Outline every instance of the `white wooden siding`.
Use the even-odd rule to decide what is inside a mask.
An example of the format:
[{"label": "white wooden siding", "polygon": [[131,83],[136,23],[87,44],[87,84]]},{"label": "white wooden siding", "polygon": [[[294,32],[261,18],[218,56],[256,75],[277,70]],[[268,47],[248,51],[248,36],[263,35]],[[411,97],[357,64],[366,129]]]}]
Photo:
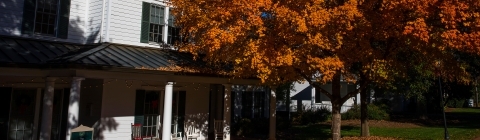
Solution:
[{"label": "white wooden siding", "polygon": [[[322,94],[320,94],[320,96],[321,102],[317,103],[315,103],[315,92],[309,84],[308,82],[300,83],[295,81],[294,86],[294,90],[290,90],[291,103],[289,106],[291,111],[295,111],[300,107],[303,105],[308,109],[314,107],[314,108],[318,108],[323,106],[329,108],[331,111],[331,101],[326,95]],[[340,92],[342,97],[346,95],[349,92],[355,90],[355,85],[347,84],[346,82],[342,82]],[[345,112],[353,106],[354,102],[352,98],[350,98],[342,105],[341,112]],[[333,91],[332,90],[331,84],[320,85],[325,90],[329,92]],[[277,108],[277,110],[283,111],[287,109],[283,108]],[[282,107],[286,107],[284,104]],[[302,105],[298,104],[301,103]]]},{"label": "white wooden siding", "polygon": [[[130,138],[131,130],[131,125],[134,121],[135,99],[136,88],[128,88],[123,80],[118,80],[104,85],[102,100],[102,111],[101,118],[102,118],[99,122],[100,128],[106,128],[99,132],[100,137],[103,137],[104,140],[126,140]],[[140,83],[135,81],[133,87],[139,87]]]},{"label": "white wooden siding", "polygon": [[70,11],[70,23],[68,31],[68,38],[67,40],[79,43],[84,43],[86,39],[85,35],[84,37],[85,30],[86,32],[85,23],[86,1],[85,0],[71,0]]},{"label": "white wooden siding", "polygon": [[[108,23],[104,25],[104,31],[109,33],[108,38],[104,40],[107,42],[123,44],[139,46],[155,47],[159,47],[158,45],[154,45],[145,43],[140,43],[141,22],[142,10],[142,2],[146,2],[164,6],[167,4],[159,0],[105,0],[107,1],[111,1],[111,10],[109,15],[106,9],[105,16],[105,20],[109,19]],[[166,29],[164,29],[164,33],[166,33]]]},{"label": "white wooden siding", "polygon": [[102,19],[102,10],[103,6],[102,4],[103,0],[89,0],[89,5],[88,3],[89,8],[87,22],[86,20],[87,30],[85,35],[87,38],[86,44],[87,43],[98,43],[100,40],[100,31]]},{"label": "white wooden siding", "polygon": [[19,35],[21,32],[22,19],[23,7],[24,3],[23,0],[1,0],[0,3],[0,34],[3,35]]},{"label": "white wooden siding", "polygon": [[80,43],[84,43],[86,38],[84,34],[86,29],[85,26],[85,7],[86,3],[85,0],[71,0],[70,19],[70,25],[68,29],[68,39],[63,39],[52,37],[40,35],[22,35],[21,32],[22,25],[23,11],[24,0],[2,0],[0,3],[0,35],[19,36],[46,40],[67,42]]}]

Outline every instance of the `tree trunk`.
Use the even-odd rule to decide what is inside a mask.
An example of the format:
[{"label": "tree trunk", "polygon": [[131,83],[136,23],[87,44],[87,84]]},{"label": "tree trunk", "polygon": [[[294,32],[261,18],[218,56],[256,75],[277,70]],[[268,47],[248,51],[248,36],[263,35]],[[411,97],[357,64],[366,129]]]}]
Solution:
[{"label": "tree trunk", "polygon": [[368,111],[367,107],[368,103],[367,98],[368,92],[366,87],[365,89],[360,91],[361,105],[361,136],[363,137],[370,136],[368,122]]},{"label": "tree trunk", "polygon": [[340,140],[341,136],[341,115],[340,113],[342,104],[344,104],[341,101],[342,97],[341,96],[341,73],[342,72],[338,71],[337,72],[333,78],[332,81],[332,94],[331,98],[332,108],[332,125],[331,130],[332,136],[332,140]]},{"label": "tree trunk", "polygon": [[475,103],[476,107],[480,107],[478,97],[478,78],[475,78]]},{"label": "tree trunk", "polygon": [[341,136],[341,113],[340,115],[341,104],[336,101],[332,101],[332,125],[331,129],[332,135],[332,140],[340,140]]}]

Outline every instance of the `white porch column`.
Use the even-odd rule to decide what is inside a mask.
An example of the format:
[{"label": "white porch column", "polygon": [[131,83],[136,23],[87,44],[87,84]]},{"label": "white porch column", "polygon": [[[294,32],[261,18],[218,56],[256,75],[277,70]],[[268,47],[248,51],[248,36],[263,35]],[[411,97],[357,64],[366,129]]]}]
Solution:
[{"label": "white porch column", "polygon": [[43,98],[42,113],[42,117],[41,130],[39,139],[42,140],[50,140],[51,134],[52,114],[53,110],[54,90],[54,86],[56,78],[51,77],[47,77],[45,80],[45,89]]},{"label": "white porch column", "polygon": [[315,98],[316,96],[316,92],[315,87],[311,86],[312,87],[311,90],[311,108],[315,107],[315,102],[316,102]]},{"label": "white porch column", "polygon": [[73,77],[72,79],[70,91],[69,102],[68,114],[67,133],[67,140],[70,139],[71,135],[71,130],[76,127],[78,127],[79,113],[80,93],[81,85],[81,81],[85,79],[81,77]]},{"label": "white porch column", "polygon": [[277,88],[272,87],[270,93],[270,109],[269,128],[269,140],[274,140],[276,139],[275,135],[276,137],[276,96],[275,89]]},{"label": "white porch column", "polygon": [[230,131],[231,113],[232,109],[231,108],[232,98],[231,100],[232,85],[230,84],[223,84],[224,87],[225,85],[224,104],[224,132],[226,137],[225,140],[230,140]]},{"label": "white porch column", "polygon": [[171,136],[171,129],[172,113],[172,109],[173,91],[173,84],[175,84],[175,82],[167,82],[165,88],[164,108],[163,121],[162,126],[163,124],[162,135],[162,140],[169,140]]}]

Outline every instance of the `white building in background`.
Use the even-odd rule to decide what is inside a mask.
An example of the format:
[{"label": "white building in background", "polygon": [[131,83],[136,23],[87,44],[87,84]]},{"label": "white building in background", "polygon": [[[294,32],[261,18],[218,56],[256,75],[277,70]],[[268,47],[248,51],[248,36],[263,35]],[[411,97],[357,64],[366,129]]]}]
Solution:
[{"label": "white building in background", "polygon": [[[294,82],[294,89],[290,91],[290,97],[291,101],[290,108],[292,112],[296,112],[298,108],[302,108],[303,107],[308,109],[311,108],[315,108],[326,107],[330,109],[332,108],[330,99],[308,83],[308,82],[301,83],[299,82]],[[357,96],[349,99],[342,105],[341,112],[345,112],[351,108],[352,108],[355,103],[360,104],[360,100],[355,100],[360,98],[360,94],[355,95]],[[341,94],[343,98],[348,92],[354,91],[357,87],[357,85],[349,84],[346,82],[341,82]],[[331,92],[331,84],[326,84],[321,86],[324,89],[329,92]],[[286,108],[282,106],[284,108],[279,108],[279,111],[284,111]]]}]

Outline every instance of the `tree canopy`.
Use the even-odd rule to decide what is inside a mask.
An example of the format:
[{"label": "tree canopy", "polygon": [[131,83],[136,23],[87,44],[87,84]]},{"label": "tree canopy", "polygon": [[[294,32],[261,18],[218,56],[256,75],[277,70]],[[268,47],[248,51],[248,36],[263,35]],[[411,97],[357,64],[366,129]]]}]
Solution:
[{"label": "tree canopy", "polygon": [[[233,0],[171,0],[176,18],[175,24],[181,27],[183,36],[187,41],[179,46],[179,50],[205,55],[204,59],[212,63],[232,63],[234,70],[231,74],[236,77],[257,77],[267,84],[273,85],[293,81],[307,80],[315,86],[313,79],[321,83],[332,82],[334,87],[332,93],[321,91],[332,100],[333,112],[338,111],[335,105],[341,104],[351,96],[357,94],[358,90],[350,93],[344,97],[340,97],[339,81],[344,80],[358,83],[363,87],[369,82],[376,82],[389,81],[399,77],[408,77],[408,70],[413,66],[421,70],[436,71],[448,80],[463,81],[468,81],[469,77],[464,64],[456,60],[452,52],[456,50],[480,55],[480,1],[476,0]],[[340,138],[338,125],[338,131],[332,129],[333,139]]]}]

